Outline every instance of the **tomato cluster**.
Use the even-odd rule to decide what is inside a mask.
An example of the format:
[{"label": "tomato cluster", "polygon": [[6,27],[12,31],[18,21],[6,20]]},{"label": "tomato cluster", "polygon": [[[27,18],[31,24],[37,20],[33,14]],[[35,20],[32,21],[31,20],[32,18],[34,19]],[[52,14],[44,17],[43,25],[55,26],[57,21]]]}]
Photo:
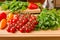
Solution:
[{"label": "tomato cluster", "polygon": [[38,22],[36,20],[36,16],[35,16],[31,14],[21,14],[23,15],[16,14],[18,15],[14,15],[13,20],[12,18],[9,22],[8,20],[7,27],[8,25],[7,31],[10,32],[14,33],[18,30],[23,33],[26,32],[27,32],[27,33],[32,31],[34,29]]}]

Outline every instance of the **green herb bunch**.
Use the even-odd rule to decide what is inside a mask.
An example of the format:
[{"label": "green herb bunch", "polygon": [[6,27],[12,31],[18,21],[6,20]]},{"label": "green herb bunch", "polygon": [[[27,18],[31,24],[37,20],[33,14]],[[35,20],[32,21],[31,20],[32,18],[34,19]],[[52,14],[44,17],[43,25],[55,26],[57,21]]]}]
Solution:
[{"label": "green herb bunch", "polygon": [[60,21],[59,23],[60,19],[59,21],[60,17],[59,15],[56,15],[59,13],[60,14],[59,12],[56,11],[58,10],[54,9],[48,10],[47,9],[43,9],[39,16],[38,15],[37,21],[39,22],[37,26],[36,25],[36,30],[40,29],[44,30],[53,29],[51,30],[56,29],[59,27]]}]

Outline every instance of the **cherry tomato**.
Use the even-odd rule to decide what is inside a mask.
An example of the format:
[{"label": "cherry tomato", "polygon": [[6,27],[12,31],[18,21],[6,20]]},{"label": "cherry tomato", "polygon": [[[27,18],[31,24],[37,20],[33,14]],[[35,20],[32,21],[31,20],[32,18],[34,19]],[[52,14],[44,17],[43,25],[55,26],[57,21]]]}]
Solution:
[{"label": "cherry tomato", "polygon": [[22,23],[25,24],[29,21],[27,20],[29,19],[25,18]]},{"label": "cherry tomato", "polygon": [[31,29],[27,28],[26,27],[26,31],[27,33],[31,32]]},{"label": "cherry tomato", "polygon": [[13,26],[10,30],[10,32],[15,33],[16,32],[16,28],[14,27]]},{"label": "cherry tomato", "polygon": [[35,16],[31,16],[32,21],[33,20],[36,20],[36,17]]},{"label": "cherry tomato", "polygon": [[12,26],[15,26],[15,23],[12,23]]},{"label": "cherry tomato", "polygon": [[20,30],[19,31],[23,33],[24,32],[24,28],[20,28]]},{"label": "cherry tomato", "polygon": [[8,25],[7,32],[10,32],[11,27],[9,26]]},{"label": "cherry tomato", "polygon": [[21,22],[19,21],[18,20],[16,24],[19,24]]},{"label": "cherry tomato", "polygon": [[32,22],[34,20],[30,18],[29,21]]},{"label": "cherry tomato", "polygon": [[33,25],[32,23],[30,26],[31,29],[34,29],[35,27],[34,23]]},{"label": "cherry tomato", "polygon": [[25,27],[28,27],[30,25],[26,24]]},{"label": "cherry tomato", "polygon": [[12,22],[12,23],[16,23],[17,21],[17,19],[13,19]]},{"label": "cherry tomato", "polygon": [[20,27],[20,26],[16,26],[16,27],[19,31]]}]

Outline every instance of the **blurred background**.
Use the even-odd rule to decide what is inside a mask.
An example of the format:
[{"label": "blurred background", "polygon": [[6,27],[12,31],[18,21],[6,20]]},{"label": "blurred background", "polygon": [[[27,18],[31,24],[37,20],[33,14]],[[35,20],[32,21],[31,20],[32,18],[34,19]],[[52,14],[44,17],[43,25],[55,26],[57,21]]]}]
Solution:
[{"label": "blurred background", "polygon": [[[58,7],[59,9],[60,5],[60,0],[48,0],[48,4],[47,5],[50,7],[48,8]],[[46,0],[20,0],[23,1],[30,1],[31,3],[31,1],[35,2],[39,2],[43,4],[44,2],[45,4],[43,5],[46,5],[47,1],[46,3]],[[0,0],[0,1],[4,1],[5,0]]]}]

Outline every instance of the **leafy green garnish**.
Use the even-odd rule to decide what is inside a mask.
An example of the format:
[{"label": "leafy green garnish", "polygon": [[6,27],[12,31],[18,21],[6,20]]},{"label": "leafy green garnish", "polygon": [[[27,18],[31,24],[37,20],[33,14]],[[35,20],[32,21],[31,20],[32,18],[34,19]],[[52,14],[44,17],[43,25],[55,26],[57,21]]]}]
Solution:
[{"label": "leafy green garnish", "polygon": [[60,16],[57,15],[57,10],[55,9],[49,10],[45,9],[44,8],[38,17],[37,20],[39,22],[37,26],[36,27],[37,29],[41,29],[45,30],[50,29],[57,29],[59,25],[59,22]]}]

